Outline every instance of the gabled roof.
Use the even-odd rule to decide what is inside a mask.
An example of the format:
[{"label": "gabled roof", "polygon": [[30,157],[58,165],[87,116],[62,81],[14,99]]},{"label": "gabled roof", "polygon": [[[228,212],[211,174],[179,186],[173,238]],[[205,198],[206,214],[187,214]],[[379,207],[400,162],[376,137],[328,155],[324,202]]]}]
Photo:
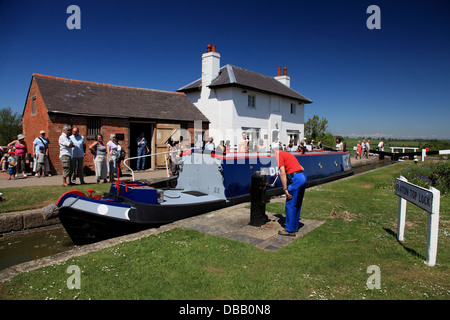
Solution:
[{"label": "gabled roof", "polygon": [[[218,75],[208,87],[213,88],[227,87],[234,86],[258,91],[270,94],[278,95],[300,101],[304,103],[312,103],[312,101],[272,77],[228,64],[221,68]],[[201,90],[202,84],[202,80],[201,78],[177,90],[180,92],[189,92]]]},{"label": "gabled roof", "polygon": [[33,75],[46,107],[49,113],[56,113],[106,117],[151,119],[185,121],[194,121],[198,120],[210,122],[185,95],[175,92],[120,86],[60,78],[37,74]]}]

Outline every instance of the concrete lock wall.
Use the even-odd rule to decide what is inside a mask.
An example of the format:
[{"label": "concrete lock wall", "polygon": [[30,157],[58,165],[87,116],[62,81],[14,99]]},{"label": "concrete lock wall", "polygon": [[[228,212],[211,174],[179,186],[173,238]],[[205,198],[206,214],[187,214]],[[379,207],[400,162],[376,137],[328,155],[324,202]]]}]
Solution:
[{"label": "concrete lock wall", "polygon": [[6,233],[26,230],[36,228],[58,224],[60,223],[59,219],[57,218],[49,220],[45,220],[42,213],[42,209],[37,209],[35,210],[31,210],[20,212],[13,212],[0,214],[0,235]]}]

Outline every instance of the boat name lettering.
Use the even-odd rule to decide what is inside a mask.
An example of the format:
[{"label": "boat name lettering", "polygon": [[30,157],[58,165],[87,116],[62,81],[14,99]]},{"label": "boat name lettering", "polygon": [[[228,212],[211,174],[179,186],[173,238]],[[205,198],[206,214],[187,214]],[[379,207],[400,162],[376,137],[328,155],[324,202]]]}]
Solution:
[{"label": "boat name lettering", "polygon": [[261,167],[261,172],[265,174],[270,176],[271,177],[277,176],[280,174],[280,170],[279,167],[263,167],[262,169]]},{"label": "boat name lettering", "polygon": [[280,174],[280,170],[279,167],[270,167],[269,169],[269,173],[271,177],[276,176],[274,175],[278,175]]}]

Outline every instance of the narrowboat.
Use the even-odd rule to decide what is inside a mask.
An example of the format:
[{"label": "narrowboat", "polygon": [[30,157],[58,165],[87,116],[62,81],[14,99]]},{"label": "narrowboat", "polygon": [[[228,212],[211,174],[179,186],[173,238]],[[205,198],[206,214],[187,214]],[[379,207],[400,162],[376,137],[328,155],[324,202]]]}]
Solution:
[{"label": "narrowboat", "polygon": [[[59,219],[74,243],[78,245],[91,243],[140,231],[243,202],[250,199],[250,187],[252,172],[261,170],[267,177],[267,196],[282,195],[281,179],[278,178],[279,171],[275,157],[270,154],[235,153],[221,154],[198,149],[183,152],[178,176],[175,187],[160,187],[140,181],[118,181],[111,184],[110,192],[102,195],[85,194],[79,191],[69,191],[63,194],[56,203]],[[307,187],[347,176],[353,174],[348,152],[324,151],[302,153],[293,153],[305,170],[308,181]]]}]

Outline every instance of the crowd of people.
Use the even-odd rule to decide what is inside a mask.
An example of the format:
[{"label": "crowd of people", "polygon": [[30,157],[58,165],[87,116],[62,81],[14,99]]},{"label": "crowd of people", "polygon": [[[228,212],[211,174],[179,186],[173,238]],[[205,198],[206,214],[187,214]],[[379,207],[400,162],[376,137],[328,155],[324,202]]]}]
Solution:
[{"label": "crowd of people", "polygon": [[[272,144],[267,147],[263,139],[258,139],[257,144],[251,146],[251,142],[246,132],[242,132],[242,136],[234,150],[233,151],[230,144],[230,140],[221,140],[217,148],[214,142],[214,138],[210,137],[204,142],[202,146],[196,146],[199,147],[203,147],[203,149],[213,151],[217,153],[228,153],[232,151],[240,153],[248,153],[252,152],[261,153],[270,153],[272,149]],[[282,143],[277,137],[273,142],[278,143],[281,151],[296,152],[300,152],[305,153],[308,149],[312,150],[317,149],[323,149],[322,140],[319,140],[316,145],[314,139],[308,144],[306,138],[301,140],[297,146],[294,139],[290,139],[287,145]],[[306,147],[308,145],[311,147]]]},{"label": "crowd of people", "polygon": [[[364,138],[361,143],[361,141],[358,141],[356,148],[356,159],[362,159],[362,157],[369,158],[370,154],[370,140],[367,140],[367,142]],[[384,151],[384,141],[380,141],[377,146],[377,150],[380,151]]]},{"label": "crowd of people", "polygon": [[[8,171],[9,179],[17,179],[21,173],[23,178],[27,178],[26,169],[26,163],[31,164],[29,169],[37,178],[50,176],[49,147],[50,142],[46,135],[45,131],[41,129],[40,134],[33,142],[32,148],[29,151],[23,134],[19,134],[16,140],[12,141],[7,145],[6,150],[0,147],[1,159],[1,167],[3,172]],[[77,177],[80,184],[85,184],[84,177],[84,159],[86,154],[87,146],[84,136],[80,134],[79,129],[80,128],[67,124],[62,127],[62,132],[58,140],[59,148],[59,160],[61,163],[63,171],[62,176],[62,186],[68,186],[76,184]],[[104,143],[102,134],[98,134],[95,141],[88,148],[94,157],[95,174],[97,183],[108,182],[113,182],[115,175],[120,174],[119,169],[120,162],[124,159],[125,153],[116,138],[115,134],[111,134],[108,142]]]},{"label": "crowd of people", "polygon": [[[291,152],[300,152],[304,154],[306,151],[317,150],[322,150],[324,147],[321,139],[316,144],[314,140],[312,140],[308,143],[306,138],[302,138],[296,146],[294,139],[290,139],[287,145],[283,143],[276,138],[274,142],[279,144],[279,150]],[[272,145],[266,146],[263,139],[259,139],[257,145],[252,146],[248,136],[243,131],[242,136],[234,150],[235,152],[242,153],[256,152],[257,153],[270,153],[272,150]],[[217,153],[226,153],[231,151],[230,140],[225,141],[223,139],[218,146],[215,146],[213,137],[209,137],[207,141],[205,141],[203,148],[207,150],[215,151]],[[356,159],[369,158],[371,149],[370,140],[363,139],[361,143],[359,140],[356,149]],[[335,151],[342,151],[344,152],[348,151],[346,143],[340,137],[336,137]],[[377,150],[384,151],[384,142],[380,141],[377,146]]]},{"label": "crowd of people", "polygon": [[17,140],[14,140],[7,145],[6,149],[0,148],[2,173],[8,171],[9,179],[17,179],[19,174],[26,178],[27,163],[32,164],[30,171],[35,173],[36,177],[42,177],[52,175],[49,173],[50,169],[48,159],[48,148],[49,140],[45,137],[46,135],[45,130],[40,130],[40,136],[33,141],[33,146],[30,153],[28,153],[28,147],[25,141],[25,137],[22,133],[17,136]]},{"label": "crowd of people", "polygon": [[[23,134],[19,134],[16,140],[9,143],[6,150],[0,148],[1,167],[3,172],[8,171],[9,179],[17,179],[20,174],[26,179],[26,162],[30,163],[30,171],[37,177],[50,176],[49,153],[49,141],[44,130],[40,130],[40,135],[34,139],[30,154]],[[75,184],[77,176],[81,184],[85,183],[83,170],[85,153],[87,148],[85,139],[79,132],[79,128],[68,125],[63,126],[62,133],[58,141],[60,149],[59,159],[63,169],[63,186]],[[281,151],[304,153],[308,150],[323,149],[322,139],[316,145],[314,139],[307,145],[307,138],[302,139],[296,146],[294,139],[290,139],[287,145],[276,139],[267,147],[263,139],[258,139],[257,144],[252,145],[247,132],[242,132],[242,136],[233,150],[230,141],[221,140],[217,147],[213,137],[209,137],[200,147],[219,154],[224,154],[234,151],[240,153],[247,153],[251,152],[262,153],[272,152],[272,147],[275,143]],[[97,183],[113,182],[116,175],[120,173],[120,162],[125,158],[125,152],[117,140],[115,134],[111,134],[109,141],[105,143],[102,134],[98,134],[95,140],[88,148],[94,157],[95,174]],[[169,139],[167,147],[169,170],[172,175],[177,175],[180,169],[182,152],[190,147],[189,141],[183,142],[182,135],[179,142]],[[143,132],[136,140],[138,160],[136,170],[145,170],[146,155],[151,152]],[[370,140],[358,141],[356,149],[356,159],[369,158]],[[336,137],[336,151],[346,151],[346,145],[340,138]],[[384,151],[384,144],[382,140],[378,146],[379,150]]]}]

